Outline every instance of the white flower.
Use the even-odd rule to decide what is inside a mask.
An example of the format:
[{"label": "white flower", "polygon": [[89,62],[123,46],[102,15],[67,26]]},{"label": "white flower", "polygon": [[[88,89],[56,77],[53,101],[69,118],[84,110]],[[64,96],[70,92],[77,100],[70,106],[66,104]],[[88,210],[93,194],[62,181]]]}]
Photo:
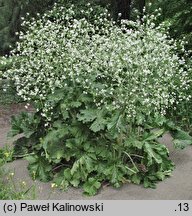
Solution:
[{"label": "white flower", "polygon": [[[13,67],[7,72],[6,76],[13,80],[16,84],[17,94],[21,96],[25,101],[29,101],[33,100],[41,102],[43,111],[42,116],[50,121],[53,114],[54,105],[45,102],[48,96],[55,93],[57,89],[62,88],[67,91],[71,87],[75,91],[77,86],[81,88],[83,93],[92,95],[94,102],[100,109],[103,105],[114,110],[125,107],[127,118],[135,117],[140,110],[144,113],[160,112],[163,116],[171,105],[186,99],[186,91],[191,84],[187,67],[183,69],[185,65],[185,61],[175,52],[177,45],[174,40],[169,39],[162,26],[155,26],[155,17],[144,16],[147,22],[137,22],[122,20],[122,27],[117,26],[116,23],[107,19],[107,10],[99,16],[95,15],[94,22],[90,22],[87,18],[77,20],[73,18],[74,15],[73,6],[66,11],[64,7],[58,8],[56,4],[52,11],[37,20],[26,21],[23,23],[28,29],[25,34],[20,31],[20,37],[21,41],[17,43],[17,46],[12,55],[18,57],[19,64],[13,61]],[[58,19],[52,21],[48,18],[55,14],[58,14]],[[127,24],[134,27],[127,30],[126,28]],[[87,11],[80,11],[85,15]],[[89,7],[89,13],[93,10]],[[183,48],[185,44],[180,44]],[[63,23],[69,23],[65,26]]]}]

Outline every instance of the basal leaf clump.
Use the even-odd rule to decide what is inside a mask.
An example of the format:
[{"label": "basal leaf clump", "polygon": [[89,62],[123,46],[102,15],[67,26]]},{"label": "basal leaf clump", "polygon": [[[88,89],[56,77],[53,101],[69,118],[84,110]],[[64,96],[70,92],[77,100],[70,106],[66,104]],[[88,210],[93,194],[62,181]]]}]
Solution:
[{"label": "basal leaf clump", "polygon": [[[15,82],[18,94],[25,100],[33,104],[36,109],[35,113],[22,114],[18,117],[14,117],[12,121],[12,135],[23,132],[24,136],[15,142],[15,156],[28,155],[29,170],[34,179],[39,179],[45,181],[53,180],[58,187],[65,189],[71,185],[75,187],[82,185],[86,194],[94,195],[105,181],[117,187],[126,182],[143,183],[145,187],[155,187],[155,183],[170,175],[174,165],[169,159],[168,149],[157,141],[157,138],[163,135],[167,129],[166,113],[169,107],[176,106],[182,100],[186,99],[185,90],[189,88],[190,81],[184,59],[177,55],[175,42],[168,37],[162,26],[156,27],[152,18],[147,17],[143,23],[124,21],[119,25],[113,22],[105,11],[97,16],[89,4],[86,11],[81,11],[83,17],[76,20],[73,6],[67,9],[56,5],[52,11],[35,21],[24,21],[23,25],[29,29],[24,33],[20,32],[20,41],[11,55],[18,55],[18,61],[13,62],[13,67],[7,72],[7,76]],[[158,130],[151,130],[158,127]]]}]

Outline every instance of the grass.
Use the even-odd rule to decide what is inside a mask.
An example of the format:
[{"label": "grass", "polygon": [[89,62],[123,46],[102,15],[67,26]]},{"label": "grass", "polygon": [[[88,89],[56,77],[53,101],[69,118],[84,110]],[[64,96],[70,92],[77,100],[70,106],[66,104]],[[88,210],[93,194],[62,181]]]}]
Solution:
[{"label": "grass", "polygon": [[[7,163],[12,161],[12,149],[11,149],[7,147],[3,147],[5,148],[0,148],[0,200],[18,200],[25,199],[23,200],[30,199],[35,199],[36,197],[35,186],[33,186],[29,187],[26,183],[27,182],[22,181],[16,184],[15,185],[14,177],[14,173],[11,171],[6,170],[5,167]],[[7,105],[18,103],[20,102],[20,98],[16,95],[16,92],[12,84],[6,87],[6,92],[4,89],[5,84],[8,84],[8,80],[0,79],[0,105],[6,106]]]},{"label": "grass", "polygon": [[4,148],[0,148],[0,200],[28,200],[35,199],[36,197],[36,193],[35,189],[36,189],[34,185],[30,187],[29,187],[25,181],[22,181],[16,184],[14,180],[14,172],[8,171],[5,169],[5,165],[9,162],[12,161],[12,154],[13,152],[11,148],[5,147]]},{"label": "grass", "polygon": [[28,187],[24,181],[22,183],[21,181],[18,188],[17,184],[16,186],[13,179],[14,174],[13,172],[9,172],[5,171],[1,166],[0,171],[0,200],[24,200],[35,199],[35,186]]}]

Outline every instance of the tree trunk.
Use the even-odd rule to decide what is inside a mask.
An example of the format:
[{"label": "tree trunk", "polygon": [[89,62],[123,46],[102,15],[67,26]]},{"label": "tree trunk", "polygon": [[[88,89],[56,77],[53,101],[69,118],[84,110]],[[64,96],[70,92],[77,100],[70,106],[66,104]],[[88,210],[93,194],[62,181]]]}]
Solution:
[{"label": "tree trunk", "polygon": [[[115,20],[120,19],[130,19],[131,7],[131,0],[112,0],[112,4],[114,15]],[[119,18],[120,13],[121,15]]]},{"label": "tree trunk", "polygon": [[12,0],[0,0],[0,55],[8,54],[10,50],[10,46],[14,46],[16,39],[17,41],[17,37],[14,33],[20,30],[20,18],[23,16],[28,12],[33,16],[38,12],[42,12],[44,11],[53,4],[54,0],[37,0],[29,1],[29,3],[23,0],[24,1]]}]

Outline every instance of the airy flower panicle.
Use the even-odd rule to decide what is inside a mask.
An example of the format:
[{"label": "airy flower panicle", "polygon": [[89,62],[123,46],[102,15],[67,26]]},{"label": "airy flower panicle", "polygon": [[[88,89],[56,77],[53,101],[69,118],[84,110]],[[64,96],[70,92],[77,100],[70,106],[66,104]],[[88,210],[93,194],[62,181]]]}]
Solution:
[{"label": "airy flower panicle", "polygon": [[[180,100],[186,99],[185,90],[189,88],[190,82],[184,58],[179,57],[176,53],[177,46],[174,40],[170,39],[162,26],[155,26],[154,21],[155,17],[145,17],[146,21],[142,23],[140,22],[122,21],[121,28],[109,19],[107,10],[99,16],[94,15],[94,21],[90,21],[86,14],[95,13],[90,6],[89,11],[81,11],[85,16],[79,19],[74,19],[74,13],[73,6],[67,10],[63,7],[59,7],[55,4],[54,9],[37,20],[28,21],[24,20],[23,25],[28,29],[26,33],[20,32],[20,40],[17,44],[16,49],[12,51],[12,55],[17,57],[18,61],[13,62],[13,67],[7,72],[7,76],[14,81],[17,89],[17,93],[26,101],[40,101],[42,105],[42,114],[49,122],[51,119],[52,105],[46,102],[48,95],[53,94],[57,88],[67,88],[71,86],[75,87],[81,85],[84,90],[84,94],[88,93],[93,95],[95,104],[99,109],[104,106],[113,110],[119,109],[125,107],[128,118],[133,118],[141,110],[146,113],[158,112],[164,115],[169,107],[174,105]],[[189,100],[190,96],[186,98]]]}]

